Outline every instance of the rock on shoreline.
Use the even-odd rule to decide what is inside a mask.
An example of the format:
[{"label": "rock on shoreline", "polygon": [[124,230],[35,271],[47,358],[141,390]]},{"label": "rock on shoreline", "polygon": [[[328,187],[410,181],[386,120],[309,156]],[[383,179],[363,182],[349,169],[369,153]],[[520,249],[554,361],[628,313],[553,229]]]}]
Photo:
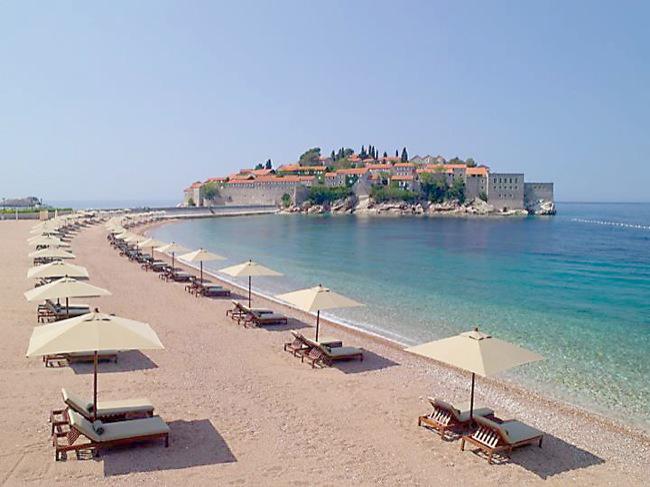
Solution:
[{"label": "rock on shoreline", "polygon": [[352,196],[345,199],[338,200],[330,204],[313,204],[307,201],[299,205],[294,205],[280,211],[284,213],[323,214],[329,213],[340,214],[378,215],[395,216],[410,216],[414,215],[427,216],[516,216],[539,215],[552,215],[556,212],[554,202],[541,200],[531,207],[519,210],[498,210],[493,206],[478,198],[466,203],[462,204],[457,201],[451,201],[440,203],[419,202],[415,203],[410,203],[402,201],[375,203],[369,198],[359,198]]}]

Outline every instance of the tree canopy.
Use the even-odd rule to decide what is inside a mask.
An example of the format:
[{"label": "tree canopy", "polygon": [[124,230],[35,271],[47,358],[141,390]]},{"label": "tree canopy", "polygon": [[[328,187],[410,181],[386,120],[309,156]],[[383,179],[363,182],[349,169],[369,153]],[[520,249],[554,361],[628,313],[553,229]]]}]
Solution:
[{"label": "tree canopy", "polygon": [[299,159],[299,165],[304,166],[318,165],[320,162],[321,150],[319,147],[315,147],[309,149],[302,154]]}]

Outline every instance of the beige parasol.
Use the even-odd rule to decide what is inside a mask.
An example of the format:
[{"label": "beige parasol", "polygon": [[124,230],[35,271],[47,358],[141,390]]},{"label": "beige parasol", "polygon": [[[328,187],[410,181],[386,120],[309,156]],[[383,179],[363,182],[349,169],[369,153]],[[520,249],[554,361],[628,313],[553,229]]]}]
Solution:
[{"label": "beige parasol", "polygon": [[316,332],[316,340],[318,340],[319,334],[319,325],[320,311],[327,309],[362,306],[364,305],[330,290],[319,284],[315,287],[292,292],[276,296],[279,299],[295,306],[304,311],[311,312],[317,311]]},{"label": "beige parasol", "polygon": [[32,357],[78,352],[94,351],[93,413],[96,420],[97,400],[97,358],[98,352],[154,349],[160,349],[164,348],[158,337],[149,324],[111,315],[100,313],[96,311],[81,316],[34,328],[26,355]]},{"label": "beige parasol", "polygon": [[85,267],[63,262],[64,261],[55,261],[50,263],[37,266],[28,269],[27,278],[58,278],[62,277],[85,278],[89,277],[88,271]]},{"label": "beige parasol", "polygon": [[487,334],[480,332],[477,328],[472,331],[462,333],[456,336],[430,342],[407,348],[406,351],[433,359],[458,368],[469,371],[472,375],[470,409],[470,417],[472,416],[474,397],[475,374],[487,377],[523,364],[538,361],[544,359],[541,355],[505,341],[494,338]]},{"label": "beige parasol", "polygon": [[251,278],[254,276],[282,276],[283,274],[270,269],[256,262],[250,260],[243,263],[236,265],[224,268],[218,271],[234,277],[248,277],[248,306],[251,307]]}]

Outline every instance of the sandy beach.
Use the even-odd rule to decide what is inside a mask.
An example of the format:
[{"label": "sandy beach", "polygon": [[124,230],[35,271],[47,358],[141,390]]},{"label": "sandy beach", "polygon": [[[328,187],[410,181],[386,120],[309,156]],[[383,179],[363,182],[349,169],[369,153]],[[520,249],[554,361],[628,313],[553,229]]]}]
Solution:
[{"label": "sandy beach", "polygon": [[[33,222],[0,222],[2,280],[0,298],[0,325],[3,331],[0,347],[0,401],[4,448],[0,456],[0,485],[44,484],[79,485],[82,481],[96,484],[217,485],[430,485],[437,482],[443,485],[645,485],[650,471],[650,437],[609,420],[493,380],[478,380],[477,402],[491,406],[501,418],[517,418],[545,432],[544,448],[528,447],[516,451],[509,460],[490,466],[478,453],[460,450],[460,441],[442,441],[438,435],[417,426],[417,416],[429,412],[428,395],[463,401],[468,397],[469,375],[410,355],[386,341],[326,323],[322,333],[366,349],[366,360],[314,370],[282,350],[291,329],[303,328],[310,334],[313,317],[257,297],[254,303],[275,308],[291,317],[287,326],[244,329],[225,316],[231,300],[196,298],[183,291],[184,284],[164,282],[154,273],[141,270],[109,246],[103,225],[84,229],[71,241],[76,263],[87,267],[92,284],[111,290],[112,297],[77,300],[99,307],[102,311],[150,323],[167,349],[161,351],[122,353],[117,364],[100,364],[99,400],[148,397],[171,429],[170,448],[154,444],[103,452],[99,458],[79,461],[72,454],[66,462],[55,462],[49,436],[48,411],[62,407],[60,388],[65,387],[89,398],[92,392],[92,366],[84,365],[46,369],[41,361],[23,356],[36,319],[36,304],[26,302],[22,294],[34,285],[24,276],[31,263],[25,242]],[[234,298],[242,292],[234,288]]]}]

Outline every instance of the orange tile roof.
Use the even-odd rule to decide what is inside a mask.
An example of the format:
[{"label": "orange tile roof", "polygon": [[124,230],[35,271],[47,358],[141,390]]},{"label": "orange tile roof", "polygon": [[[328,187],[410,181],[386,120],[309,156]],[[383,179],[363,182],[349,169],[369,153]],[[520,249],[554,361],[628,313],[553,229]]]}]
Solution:
[{"label": "orange tile roof", "polygon": [[341,174],[339,172],[335,171],[331,172],[329,172],[325,174],[325,177],[337,177]]},{"label": "orange tile roof", "polygon": [[390,171],[391,165],[387,164],[375,163],[366,163],[365,167],[370,170],[383,170],[385,169]]},{"label": "orange tile roof", "polygon": [[259,169],[255,170],[252,170],[248,173],[258,176],[262,176],[270,174],[273,170],[271,169]]},{"label": "orange tile roof", "polygon": [[476,167],[470,167],[466,169],[466,174],[469,175],[483,176],[486,177],[488,176],[488,168],[484,166],[480,166]]},{"label": "orange tile roof", "polygon": [[319,172],[325,171],[327,169],[326,166],[319,165],[315,166],[301,166],[298,164],[289,164],[278,167],[278,171],[292,172],[303,171],[310,171],[308,170]]},{"label": "orange tile roof", "polygon": [[415,164],[406,162],[408,163],[398,163],[394,164],[394,167],[415,167]]},{"label": "orange tile roof", "polygon": [[365,174],[369,171],[367,167],[363,167],[361,168],[340,169],[337,171],[339,174],[352,175],[358,175]]},{"label": "orange tile roof", "polygon": [[411,181],[415,178],[411,175],[395,175],[390,178],[390,179],[394,181]]},{"label": "orange tile roof", "polygon": [[268,182],[279,182],[290,183],[307,182],[315,180],[315,176],[272,176],[261,176],[255,179],[242,179],[234,181],[231,181],[225,184],[237,184],[235,185],[244,184],[252,184]]},{"label": "orange tile roof", "polygon": [[214,177],[206,179],[206,182],[222,182],[226,180],[228,178],[226,177]]},{"label": "orange tile roof", "polygon": [[464,164],[444,164],[443,167],[448,170],[449,169],[465,169],[468,167]]}]

